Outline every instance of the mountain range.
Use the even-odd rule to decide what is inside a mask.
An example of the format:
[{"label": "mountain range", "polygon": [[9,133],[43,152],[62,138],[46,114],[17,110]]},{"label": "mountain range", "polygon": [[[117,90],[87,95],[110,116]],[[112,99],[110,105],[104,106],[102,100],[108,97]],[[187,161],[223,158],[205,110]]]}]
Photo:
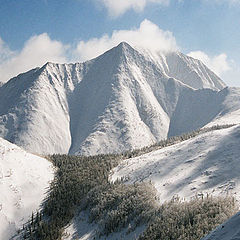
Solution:
[{"label": "mountain range", "polygon": [[[142,50],[136,50],[126,43],[121,44],[98,57],[85,63],[67,64],[60,64],[48,63],[41,67],[19,75],[9,81],[0,88],[0,136],[20,146],[29,151],[41,154],[62,153],[89,155],[118,152],[144,147],[171,136],[182,134],[204,126],[212,122],[220,124],[233,112],[238,115],[240,94],[238,89],[227,88],[223,81],[218,77],[201,62],[178,52],[165,54],[161,53],[157,54]],[[237,100],[232,103],[232,98]]]},{"label": "mountain range", "polygon": [[[161,200],[166,202],[176,195],[188,199],[198,194],[210,193],[217,196],[230,194],[239,199],[240,179],[238,175],[239,169],[238,165],[240,130],[239,126],[240,112],[240,89],[226,86],[223,81],[200,61],[178,52],[155,53],[142,49],[135,49],[124,42],[96,58],[83,63],[67,64],[47,63],[43,66],[21,74],[11,79],[0,87],[0,163],[0,192],[4,192],[4,197],[0,194],[0,221],[2,226],[0,233],[4,240],[15,234],[17,229],[28,220],[32,212],[39,208],[50,182],[54,175],[52,164],[45,159],[29,153],[44,155],[57,153],[75,155],[91,155],[111,153],[120,153],[153,145],[165,139],[191,132],[200,128],[209,128],[229,124],[224,128],[209,130],[184,141],[176,142],[171,146],[153,150],[139,156],[126,159],[113,169],[109,177],[112,182],[120,178],[126,184],[152,181]],[[75,217],[67,230],[71,233],[67,239],[75,238],[77,222],[81,222],[93,232],[97,227],[89,225],[86,221],[82,221],[81,213]],[[217,239],[223,232],[218,229],[208,239]],[[80,226],[79,239],[83,239],[88,232]],[[236,215],[230,222],[236,223],[240,217]],[[28,199],[29,188],[36,189]]]}]

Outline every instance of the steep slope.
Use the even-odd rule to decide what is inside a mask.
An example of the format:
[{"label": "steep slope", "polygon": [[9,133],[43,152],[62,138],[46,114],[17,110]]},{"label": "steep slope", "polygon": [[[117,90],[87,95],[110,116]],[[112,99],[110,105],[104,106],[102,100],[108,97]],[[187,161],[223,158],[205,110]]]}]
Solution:
[{"label": "steep slope", "polygon": [[192,197],[199,193],[209,193],[214,195],[225,194],[229,193],[235,195],[239,200],[240,196],[240,178],[239,173],[240,169],[239,160],[240,125],[226,129],[218,130],[202,134],[189,140],[134,158],[125,160],[117,167],[113,171],[111,178],[114,181],[119,178],[124,178],[126,183],[131,183],[145,181],[152,181],[157,189],[160,197],[161,201],[169,200],[175,195],[186,198]]},{"label": "steep slope", "polygon": [[142,54],[151,61],[155,63],[167,76],[174,78],[191,87],[195,89],[209,88],[215,90],[221,90],[226,87],[226,84],[214,73],[209,69],[200,61],[191,57],[185,55],[180,52],[176,52],[160,53],[162,52],[155,53],[148,51],[144,49],[138,49]]},{"label": "steep slope", "polygon": [[8,240],[16,233],[17,229],[22,228],[23,224],[30,219],[32,212],[37,210],[45,196],[49,183],[53,178],[53,171],[51,163],[40,157],[28,153],[16,146],[0,138],[0,211],[0,232],[1,240]]},{"label": "steep slope", "polygon": [[[173,101],[169,101],[170,94],[164,90],[173,82],[171,96],[173,98],[177,98],[179,88],[183,88],[182,84],[167,78],[140,54],[126,44],[122,44],[106,53],[95,60],[89,72],[83,79],[76,91],[76,102],[83,102],[78,109],[80,118],[73,129],[77,137],[73,136],[73,143],[69,153],[79,152],[88,154],[92,152],[99,153],[110,152],[114,149],[118,151],[135,148],[145,145],[150,144],[167,136],[169,121],[169,117],[166,111],[170,112],[176,103]],[[110,61],[114,63],[109,66]]]},{"label": "steep slope", "polygon": [[22,74],[17,77],[12,79],[0,89],[0,98],[1,104],[0,109],[1,117],[0,126],[1,136],[8,140],[21,146],[30,151],[41,153],[67,153],[71,144],[71,136],[69,128],[70,119],[69,114],[67,94],[73,90],[75,83],[79,81],[81,70],[84,66],[80,64],[72,65],[60,65],[48,63],[40,69],[33,70],[25,74]]},{"label": "steep slope", "polygon": [[173,136],[182,134],[204,126],[210,127],[215,125],[234,124],[238,124],[240,115],[240,88],[226,88],[218,92],[214,92],[209,89],[204,89],[192,91],[184,90],[180,96],[176,107],[171,119],[169,129],[168,136]]},{"label": "steep slope", "polygon": [[[224,112],[227,108],[227,106],[224,106],[223,103],[227,97],[232,94],[226,88],[221,91],[215,92],[209,89],[205,89],[190,91],[187,89],[183,92],[182,92],[180,96],[174,112],[171,118],[168,134],[168,136],[173,136],[180,135],[186,132],[190,132],[198,128],[200,128],[206,125],[215,119],[219,114],[219,113]],[[223,124],[223,121],[219,119],[219,125]],[[240,104],[237,103],[238,107],[239,110]],[[236,123],[237,118],[235,118],[234,123]],[[240,95],[238,95],[239,101],[240,99]],[[229,122],[224,122],[227,124]]]},{"label": "steep slope", "polygon": [[240,112],[239,103],[240,97],[239,99],[240,93],[240,88],[227,88],[223,90],[224,98],[222,102],[220,111],[219,112],[215,117],[208,125],[208,126],[225,124],[239,123],[240,121]]},{"label": "steep slope", "polygon": [[202,239],[203,240],[236,240],[240,239],[240,232],[239,228],[240,220],[240,212],[239,212],[227,221],[218,227],[212,232],[209,235]]},{"label": "steep slope", "polygon": [[179,52],[173,52],[166,55],[166,61],[168,66],[168,70],[166,73],[171,77],[178,79],[182,82],[194,88],[195,89],[208,88],[218,90],[220,90],[227,86],[226,85],[220,78],[205,66],[202,62],[198,60],[185,55]]},{"label": "steep slope", "polygon": [[[48,154],[55,153],[83,154],[87,155],[111,152],[119,152],[152,144],[171,135],[175,135],[201,127],[207,124],[217,117],[221,111],[223,117],[226,106],[222,104],[229,93],[223,91],[218,92],[225,86],[220,79],[198,61],[179,53],[164,55],[160,54],[153,56],[149,53],[137,51],[126,43],[122,43],[95,59],[84,63],[68,64],[56,64],[48,63],[41,68],[35,69],[10,80],[0,88],[0,136],[32,152]],[[237,103],[234,109],[240,109],[240,104]],[[195,113],[191,115],[191,109],[195,109]],[[208,87],[208,90],[200,90],[204,87]],[[233,110],[229,108],[228,114]],[[191,76],[194,71],[194,78]]]}]

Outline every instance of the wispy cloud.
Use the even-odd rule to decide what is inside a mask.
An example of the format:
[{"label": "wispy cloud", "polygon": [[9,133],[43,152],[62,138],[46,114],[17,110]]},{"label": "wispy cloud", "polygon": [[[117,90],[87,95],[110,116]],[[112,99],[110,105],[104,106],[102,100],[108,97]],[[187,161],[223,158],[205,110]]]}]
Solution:
[{"label": "wispy cloud", "polygon": [[[176,0],[119,0],[121,1],[113,0],[94,0],[95,2],[104,6],[108,11],[109,16],[116,18],[122,15],[126,12],[130,10],[134,10],[136,12],[142,12],[148,4],[157,4],[165,6],[169,6],[169,3]],[[231,6],[236,4],[240,4],[240,0],[202,0],[200,1],[206,2],[222,4],[228,4]],[[177,0],[179,4],[180,3],[187,2],[187,0]]]},{"label": "wispy cloud", "polygon": [[118,17],[125,13],[127,11],[131,9],[132,9],[137,12],[139,12],[143,11],[146,6],[147,5],[151,3],[166,5],[168,5],[168,4],[170,0],[119,0],[121,1],[113,0],[95,0],[102,4],[107,8],[108,12],[111,17]]},{"label": "wispy cloud", "polygon": [[209,56],[205,53],[201,51],[193,51],[188,54],[188,56],[190,56],[196,59],[200,60],[213,71],[217,74],[217,75],[222,76],[222,74],[230,70],[231,69],[230,64],[228,60],[227,55],[224,53],[220,54],[216,56],[211,57]]},{"label": "wispy cloud", "polygon": [[[20,51],[12,51],[0,37],[0,81],[4,82],[17,75],[22,72],[44,65],[47,61],[60,63],[69,62],[80,62],[91,59],[103,53],[123,41],[128,42],[131,46],[141,48],[149,49],[152,51],[176,51],[180,49],[174,36],[171,32],[163,30],[149,20],[143,20],[138,28],[114,31],[111,35],[104,35],[98,38],[89,39],[88,41],[79,41],[75,46],[74,44],[66,46],[62,42],[51,39],[46,32],[45,33],[31,37],[24,45]],[[231,73],[233,64],[229,60],[226,54],[224,53],[212,57],[201,51],[189,52],[189,56],[199,59],[217,74],[221,76],[226,76],[226,73]],[[237,70],[234,76],[236,76]]]},{"label": "wispy cloud", "polygon": [[97,56],[103,53],[107,50],[117,45],[123,41],[127,42],[134,47],[140,47],[152,50],[153,51],[174,51],[180,49],[177,45],[176,40],[172,33],[168,31],[165,31],[161,29],[155,24],[148,20],[144,20],[140,25],[139,28],[127,30],[114,31],[111,36],[107,35],[103,35],[102,37],[98,38],[94,38],[87,41],[80,41],[75,51],[76,58],[82,60],[86,60]]},{"label": "wispy cloud", "polygon": [[[240,2],[240,0],[214,0],[215,2],[220,3],[227,3],[232,5],[233,4],[239,4]],[[206,0],[208,1],[210,0]]]},{"label": "wispy cloud", "polygon": [[6,44],[1,38],[0,36],[0,64],[5,61],[14,54]]},{"label": "wispy cloud", "polygon": [[49,61],[52,62],[56,62],[60,63],[72,61],[77,61],[79,62],[91,59],[103,53],[123,41],[127,42],[133,46],[145,48],[155,51],[173,51],[178,50],[176,40],[171,32],[162,30],[155,24],[148,20],[144,20],[137,29],[113,31],[112,35],[104,35],[99,38],[94,38],[87,41],[79,41],[76,46],[72,45],[67,46],[59,41],[53,40],[45,33],[31,37],[23,46],[22,50],[15,52],[10,50],[0,37],[0,81],[4,82],[20,73],[42,65]]},{"label": "wispy cloud", "polygon": [[59,62],[66,62],[65,51],[66,53],[67,46],[64,46],[60,41],[51,40],[49,36],[45,32],[43,34],[31,37],[25,44],[22,50],[18,52],[11,51],[5,43],[0,38],[0,81],[4,82],[22,72],[24,72],[36,67],[40,66],[44,64],[48,61]]},{"label": "wispy cloud", "polygon": [[[199,0],[206,3],[217,4],[226,4],[230,6],[235,6],[236,4],[240,4],[240,0]],[[177,0],[180,2],[187,2],[187,0]]]}]

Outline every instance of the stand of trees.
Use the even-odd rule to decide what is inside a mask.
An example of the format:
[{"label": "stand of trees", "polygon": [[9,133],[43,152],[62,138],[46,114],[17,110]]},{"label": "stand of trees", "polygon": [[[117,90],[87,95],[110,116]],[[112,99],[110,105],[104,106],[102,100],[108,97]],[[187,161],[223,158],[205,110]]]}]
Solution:
[{"label": "stand of trees", "polygon": [[37,214],[33,216],[33,222],[36,223],[33,227],[32,221],[29,221],[22,234],[24,239],[51,240],[61,239],[62,231],[63,227],[67,225],[71,221],[78,206],[79,206],[90,190],[99,185],[106,184],[108,180],[109,171],[118,164],[119,157],[114,155],[101,155],[89,157],[62,155],[51,155],[49,158],[53,163],[56,168],[56,172],[54,180],[51,184],[47,198],[43,204],[43,208],[41,212],[41,220],[36,220]]},{"label": "stand of trees", "polygon": [[56,155],[49,156],[49,160],[53,163],[56,168],[55,178],[51,184],[48,195],[43,204],[41,212],[34,213],[29,221],[25,225],[20,233],[22,239],[43,240],[56,240],[60,239],[64,228],[73,218],[77,208],[81,210],[88,209],[90,213],[90,220],[99,224],[100,231],[99,236],[106,235],[126,227],[131,231],[142,224],[147,226],[146,230],[139,238],[139,240],[148,239],[161,239],[165,240],[188,239],[199,239],[236,212],[235,202],[229,198],[210,198],[202,199],[196,198],[189,202],[182,202],[177,198],[168,203],[160,204],[153,186],[147,183],[142,183],[130,185],[125,185],[120,182],[111,183],[107,180],[111,169],[117,166],[119,162],[129,157],[133,157],[189,139],[203,133],[215,130],[229,127],[234,125],[225,125],[202,129],[180,136],[164,140],[152,146],[137,150],[127,152],[120,154],[111,154],[92,156],[88,157],[82,156]]}]

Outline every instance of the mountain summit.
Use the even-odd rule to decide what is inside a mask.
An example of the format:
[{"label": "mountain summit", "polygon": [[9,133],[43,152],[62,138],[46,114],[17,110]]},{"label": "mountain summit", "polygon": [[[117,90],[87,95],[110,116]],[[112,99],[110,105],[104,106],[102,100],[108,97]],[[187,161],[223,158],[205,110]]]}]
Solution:
[{"label": "mountain summit", "polygon": [[[229,112],[234,111],[238,117],[239,104],[233,107],[229,100],[233,97],[240,98],[239,90],[224,89],[225,85],[220,78],[199,61],[180,53],[154,54],[144,50],[136,50],[126,43],[122,43],[97,58],[83,63],[69,64],[61,64],[47,63],[41,68],[37,68],[22,74],[10,80],[0,88],[0,136],[32,152],[48,154],[55,153],[64,153],[89,155],[112,152],[118,152],[141,147],[152,144],[167,137],[196,129],[217,120],[219,124]],[[235,118],[231,120],[235,122]]]}]

